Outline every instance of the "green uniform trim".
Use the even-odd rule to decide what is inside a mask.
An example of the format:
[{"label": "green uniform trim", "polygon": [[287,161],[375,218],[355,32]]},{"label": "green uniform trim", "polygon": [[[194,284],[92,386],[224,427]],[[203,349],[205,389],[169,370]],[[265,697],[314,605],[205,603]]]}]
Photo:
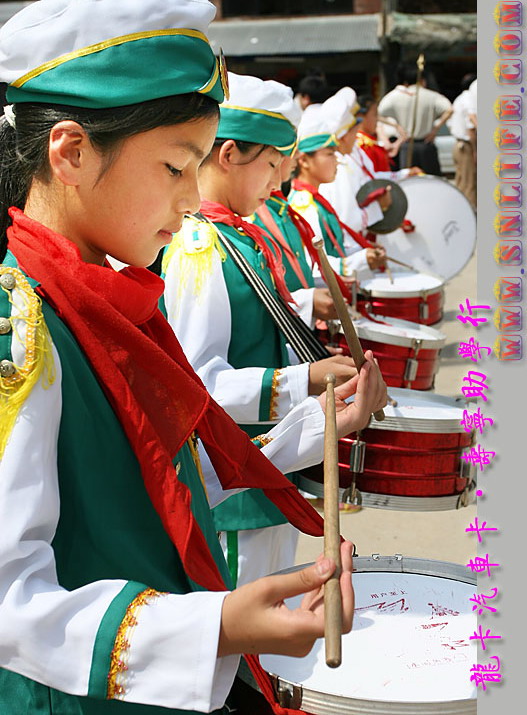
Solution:
[{"label": "green uniform trim", "polygon": [[36,68],[11,84],[7,90],[7,102],[12,103],[26,102],[53,103],[95,109],[132,105],[145,101],[184,93],[201,92],[220,102],[224,99],[222,77],[217,60],[205,36],[194,30],[161,30],[156,32],[128,35],[87,47]]},{"label": "green uniform trim", "polygon": [[233,588],[236,588],[238,575],[238,559],[239,555],[238,548],[238,531],[226,531],[227,553],[227,562],[233,585]]},{"label": "green uniform trim", "polygon": [[297,132],[295,127],[282,115],[275,113],[256,110],[249,108],[221,105],[220,110],[220,120],[217,134],[217,138],[224,139],[231,139],[272,146],[285,155],[291,155],[296,147]]},{"label": "green uniform trim", "polygon": [[98,630],[94,646],[88,691],[88,697],[103,699],[107,697],[108,676],[111,662],[111,656],[118,630],[131,603],[139,594],[146,589],[146,585],[133,582],[129,582],[123,588],[118,595],[114,598],[102,619]]},{"label": "green uniform trim", "polygon": [[262,422],[268,421],[272,419],[271,414],[273,394],[273,384],[275,371],[272,367],[265,370],[262,380],[262,384],[260,396],[259,411],[259,420]]}]

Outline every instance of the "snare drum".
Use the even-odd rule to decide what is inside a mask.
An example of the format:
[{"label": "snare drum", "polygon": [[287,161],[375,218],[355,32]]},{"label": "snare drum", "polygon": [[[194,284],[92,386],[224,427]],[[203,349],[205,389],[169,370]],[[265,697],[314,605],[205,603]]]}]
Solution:
[{"label": "snare drum", "polygon": [[[466,433],[461,423],[464,405],[449,397],[410,390],[393,388],[388,392],[398,405],[384,407],[385,421],[379,422],[372,419],[367,429],[361,431],[359,443],[354,434],[339,440],[339,459],[340,487],[346,490],[352,483],[351,462],[364,506],[405,510],[430,511],[459,508],[473,502],[476,470],[474,466],[460,457],[473,443],[473,433]],[[323,497],[323,471],[320,465],[302,470],[299,487],[316,496]]]},{"label": "snare drum", "polygon": [[[326,667],[324,639],[317,640],[311,653],[303,658],[269,655],[261,655],[260,662],[270,676],[282,707],[301,709],[311,715],[412,715],[475,715],[477,709],[476,688],[471,679],[471,668],[477,661],[477,647],[470,637],[477,629],[477,616],[471,609],[470,599],[477,587],[476,578],[464,565],[411,557],[354,557],[355,614],[352,631],[342,637],[342,665],[337,669]],[[287,601],[292,609],[300,604],[301,596]]]},{"label": "snare drum", "polygon": [[433,325],[443,318],[444,284],[439,277],[407,271],[393,271],[391,280],[388,274],[378,274],[372,279],[361,281],[359,293],[363,294],[371,308],[372,313],[406,320],[425,325]]},{"label": "snare drum", "polygon": [[[436,329],[407,321],[384,317],[375,319],[362,317],[353,321],[356,331],[364,350],[371,349],[379,363],[380,370],[387,385],[393,387],[404,387],[419,390],[433,389],[435,376],[438,371],[440,352],[446,341],[446,336]],[[343,349],[345,356],[350,354],[343,332],[339,331],[337,335],[331,336],[329,330],[320,330],[317,335],[323,344],[331,342],[336,343]]]}]

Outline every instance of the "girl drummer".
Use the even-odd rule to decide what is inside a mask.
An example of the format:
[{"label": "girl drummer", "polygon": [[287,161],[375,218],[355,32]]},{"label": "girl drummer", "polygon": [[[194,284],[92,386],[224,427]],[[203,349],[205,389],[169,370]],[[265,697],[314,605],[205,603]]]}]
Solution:
[{"label": "girl drummer", "polygon": [[384,265],[384,249],[372,247],[360,234],[344,225],[332,206],[319,192],[321,184],[331,184],[337,175],[337,148],[353,144],[357,128],[357,119],[354,113],[358,109],[355,92],[346,86],[322,104],[308,106],[304,113],[299,128],[299,151],[296,174],[289,200],[292,207],[310,223],[315,234],[323,236],[326,250],[331,264],[335,271],[346,277],[356,272],[359,278],[372,276],[371,271]]},{"label": "girl drummer", "polygon": [[[250,265],[250,270],[275,296],[278,291],[286,301],[291,299],[284,280],[279,247],[270,248],[261,230],[240,218],[254,212],[279,185],[282,159],[295,148],[296,130],[293,123],[297,111],[290,89],[278,83],[229,73],[230,99],[220,107],[220,121],[215,148],[200,173],[201,218],[185,218],[182,232],[175,237],[165,256],[165,300],[168,318],[189,360],[215,398],[252,438],[259,438],[269,422],[285,417],[294,406],[323,389],[324,375],[331,369],[339,382],[349,379],[355,370],[351,359],[337,356],[309,364],[291,365],[285,337],[275,324],[264,303],[228,251],[232,245]],[[230,498],[214,510],[215,527],[222,533],[222,541],[233,579],[244,583],[294,563],[297,532],[261,492],[253,490]]]},{"label": "girl drummer", "polygon": [[[8,100],[14,104],[0,124],[2,223],[8,242],[0,272],[0,518],[3,536],[0,551],[0,711],[29,713],[147,713],[220,711],[233,682],[241,652],[306,653],[324,628],[316,591],[335,568],[327,559],[299,574],[266,579],[229,593],[224,585],[229,579],[217,545],[200,474],[194,435],[197,428],[225,488],[262,484],[286,513],[314,534],[319,524],[281,476],[209,398],[156,307],[161,288],[160,280],[139,267],[117,274],[104,262],[107,253],[134,266],[148,265],[187,212],[198,208],[196,177],[199,164],[210,150],[216,130],[216,104],[224,97],[216,61],[204,34],[215,8],[205,1],[113,0],[43,0],[24,9],[0,30],[0,78],[8,83]],[[340,388],[341,397],[357,389],[354,412],[365,415],[378,407],[377,374],[370,364],[350,385]],[[341,581],[347,630],[352,616],[350,544],[342,548],[346,572]],[[312,588],[302,609],[290,612],[282,604],[283,598]],[[340,427],[357,419],[348,406],[339,412]],[[210,496],[221,491],[220,483],[205,469]]]}]

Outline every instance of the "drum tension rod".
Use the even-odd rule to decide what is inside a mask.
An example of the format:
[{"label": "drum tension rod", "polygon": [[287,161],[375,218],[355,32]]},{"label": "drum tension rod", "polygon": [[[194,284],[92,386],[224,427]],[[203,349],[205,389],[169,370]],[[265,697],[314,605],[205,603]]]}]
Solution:
[{"label": "drum tension rod", "polygon": [[422,343],[422,339],[414,339],[412,342],[412,348],[414,352],[413,357],[407,358],[405,369],[404,379],[407,384],[404,386],[408,388],[411,387],[411,383],[416,379],[419,364],[417,359]]},{"label": "drum tension rod", "polygon": [[357,439],[353,441],[350,450],[350,459],[349,468],[352,475],[352,482],[350,486],[344,490],[342,498],[343,502],[360,506],[362,503],[362,496],[360,492],[356,487],[356,479],[358,474],[362,474],[364,470],[365,457],[366,451],[366,443],[360,439],[361,433],[359,430],[357,433]]}]

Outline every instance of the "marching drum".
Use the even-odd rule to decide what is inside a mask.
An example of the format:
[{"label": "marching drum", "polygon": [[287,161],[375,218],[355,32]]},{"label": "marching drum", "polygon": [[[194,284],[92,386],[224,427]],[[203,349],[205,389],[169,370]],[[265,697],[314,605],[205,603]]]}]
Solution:
[{"label": "marching drum", "polygon": [[[439,358],[440,352],[446,341],[446,336],[436,329],[414,323],[393,318],[385,319],[361,317],[353,321],[358,336],[364,350],[371,349],[379,363],[380,370],[387,385],[393,387],[404,387],[419,390],[428,390],[433,388],[435,376],[439,368]],[[343,349],[345,355],[349,355],[349,350],[341,327],[338,333],[333,336],[328,329],[318,331],[318,337],[323,344],[336,344]]]},{"label": "marching drum", "polygon": [[407,271],[393,271],[391,279],[387,273],[377,275],[371,279],[361,281],[359,292],[365,296],[367,303],[367,307],[375,314],[394,317],[426,325],[432,325],[440,321],[443,316],[444,290],[444,282],[438,277]]},{"label": "marching drum", "polygon": [[[339,459],[340,487],[344,490],[351,488],[354,478],[359,492],[358,499],[364,506],[413,511],[435,511],[465,507],[474,500],[475,478],[476,471],[474,465],[462,459],[462,453],[473,445],[473,433],[466,433],[461,422],[463,418],[463,407],[454,398],[411,390],[393,388],[388,392],[397,405],[384,407],[385,420],[381,422],[371,421],[368,427],[361,432],[359,441],[354,434],[339,440]],[[298,486],[312,495],[323,497],[323,474],[322,465],[303,470]]]},{"label": "marching drum", "polygon": [[414,232],[406,233],[401,229],[384,235],[381,241],[389,256],[410,264],[416,269],[437,274],[447,281],[459,273],[469,260],[474,251],[476,243],[476,216],[471,204],[461,191],[445,179],[433,176],[414,176],[405,179],[399,183],[408,198],[408,208],[407,217],[416,227]]},{"label": "marching drum", "polygon": [[[353,580],[356,606],[352,631],[342,637],[342,665],[337,670],[325,666],[324,639],[317,640],[311,653],[303,658],[269,655],[261,655],[260,662],[269,674],[282,707],[301,709],[311,715],[476,715],[476,687],[471,680],[471,668],[477,661],[477,647],[469,638],[477,629],[476,613],[472,611],[470,599],[477,587],[476,578],[465,566],[446,562],[397,556],[393,557],[355,557]],[[291,608],[300,605],[301,597],[287,600]]]}]

